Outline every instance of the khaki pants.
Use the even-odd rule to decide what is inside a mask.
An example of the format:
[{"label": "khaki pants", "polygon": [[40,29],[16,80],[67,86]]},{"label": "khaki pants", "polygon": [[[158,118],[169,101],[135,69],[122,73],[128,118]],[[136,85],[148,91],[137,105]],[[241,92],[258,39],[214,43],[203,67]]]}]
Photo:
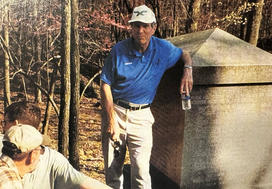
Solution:
[{"label": "khaki pants", "polygon": [[149,164],[153,142],[152,131],[152,126],[154,122],[154,118],[149,107],[141,110],[131,111],[123,108],[117,105],[114,105],[115,115],[116,124],[118,124],[120,128],[120,143],[121,141],[120,153],[118,157],[114,157],[114,150],[112,146],[112,142],[109,138],[106,132],[108,126],[103,124],[103,118],[102,121],[102,143],[104,159],[106,175],[106,183],[115,189],[119,189],[123,188],[123,166],[127,149],[129,150],[129,154],[131,166],[131,189],[151,189],[151,180],[149,172]]}]

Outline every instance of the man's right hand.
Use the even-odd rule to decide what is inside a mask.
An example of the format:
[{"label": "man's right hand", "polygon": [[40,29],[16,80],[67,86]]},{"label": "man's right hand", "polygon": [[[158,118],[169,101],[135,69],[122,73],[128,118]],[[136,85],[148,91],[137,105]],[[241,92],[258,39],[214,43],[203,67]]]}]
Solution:
[{"label": "man's right hand", "polygon": [[107,131],[111,140],[114,141],[115,141],[119,140],[120,136],[120,130],[119,126],[113,123],[111,123],[110,125],[109,123],[108,131]]},{"label": "man's right hand", "polygon": [[120,130],[118,125],[116,124],[115,119],[113,103],[113,99],[111,91],[111,86],[106,83],[102,81],[101,82],[100,88],[101,96],[101,100],[102,110],[105,114],[105,118],[107,121],[108,125],[107,132],[110,138],[110,139],[114,141],[119,140]]}]

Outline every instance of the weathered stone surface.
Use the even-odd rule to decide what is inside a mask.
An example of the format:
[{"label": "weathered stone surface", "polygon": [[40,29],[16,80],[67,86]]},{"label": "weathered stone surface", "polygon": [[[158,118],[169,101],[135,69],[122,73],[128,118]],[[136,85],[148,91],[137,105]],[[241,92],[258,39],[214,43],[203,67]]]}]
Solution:
[{"label": "weathered stone surface", "polygon": [[272,114],[271,112],[272,104],[271,100],[272,96],[272,85],[251,85],[247,86],[195,87],[192,97],[192,110],[185,115],[184,147],[183,149],[181,186],[185,187],[192,186],[206,186],[207,188],[217,186],[222,186],[219,188],[235,188],[239,189],[243,188],[247,189],[261,185],[266,185],[272,187],[271,179],[272,174],[272,170],[267,167],[271,166],[272,132]]},{"label": "weathered stone surface", "polygon": [[241,40],[219,29],[214,29],[168,39],[190,52],[194,62],[194,78],[195,84],[192,94],[192,109],[185,112],[181,110],[178,92],[178,88],[180,77],[180,68],[174,68],[168,71],[160,84],[156,98],[152,107],[156,121],[154,127],[154,147],[151,160],[152,164],[182,188],[216,188],[231,189],[272,188],[272,88],[272,55]]}]

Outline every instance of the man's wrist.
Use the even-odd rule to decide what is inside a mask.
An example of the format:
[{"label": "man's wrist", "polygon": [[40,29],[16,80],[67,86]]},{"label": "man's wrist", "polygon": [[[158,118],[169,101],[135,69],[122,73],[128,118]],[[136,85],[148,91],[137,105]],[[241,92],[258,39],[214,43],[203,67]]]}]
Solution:
[{"label": "man's wrist", "polygon": [[183,69],[192,69],[192,66],[190,65],[184,65]]}]

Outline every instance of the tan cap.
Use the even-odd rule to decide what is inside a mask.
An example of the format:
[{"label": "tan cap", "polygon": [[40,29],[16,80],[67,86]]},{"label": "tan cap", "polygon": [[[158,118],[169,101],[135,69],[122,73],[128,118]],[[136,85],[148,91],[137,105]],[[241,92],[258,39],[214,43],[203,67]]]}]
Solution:
[{"label": "tan cap", "polygon": [[43,137],[41,133],[35,128],[33,126],[27,125],[20,124],[13,126],[9,129],[6,131],[4,136],[3,141],[7,141],[16,145],[19,150],[21,150],[22,153],[30,151],[36,148],[41,145],[43,141]]},{"label": "tan cap", "polygon": [[135,7],[133,11],[133,13],[131,18],[132,19],[127,22],[131,23],[134,22],[151,23],[156,23],[156,20],[155,15],[152,10],[145,5],[140,5],[142,6]]}]

